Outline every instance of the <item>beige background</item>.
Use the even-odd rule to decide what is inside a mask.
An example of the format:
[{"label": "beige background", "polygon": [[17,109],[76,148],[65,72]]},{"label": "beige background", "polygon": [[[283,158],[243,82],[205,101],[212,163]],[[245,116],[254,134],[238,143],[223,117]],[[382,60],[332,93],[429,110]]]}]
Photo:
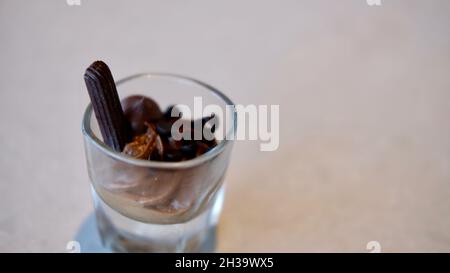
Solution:
[{"label": "beige background", "polygon": [[109,1],[81,0],[82,6],[68,6],[64,0],[33,1],[1,0],[0,5],[0,251],[65,251],[66,242],[73,239],[81,224],[92,210],[80,128],[82,113],[89,100],[82,77],[85,68],[95,59],[104,59],[111,67],[116,79],[138,72],[165,71],[189,75],[208,82],[222,90],[239,104],[279,104],[281,111],[280,149],[275,152],[259,152],[258,142],[237,142],[227,179],[228,187],[226,202],[218,231],[218,251],[340,251],[366,251],[367,241],[378,240],[384,251],[450,251],[450,27],[450,1],[382,0],[381,7],[369,7],[365,0],[325,1],[194,1]]}]

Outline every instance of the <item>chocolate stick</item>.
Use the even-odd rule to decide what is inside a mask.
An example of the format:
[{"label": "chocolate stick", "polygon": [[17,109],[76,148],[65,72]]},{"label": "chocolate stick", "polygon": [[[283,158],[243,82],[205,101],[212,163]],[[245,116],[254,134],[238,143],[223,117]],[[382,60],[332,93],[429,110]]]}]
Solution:
[{"label": "chocolate stick", "polygon": [[101,133],[106,144],[118,152],[121,152],[127,143],[131,140],[132,136],[129,122],[124,115],[114,81],[110,70],[104,62],[100,61],[96,61],[87,68],[84,77],[86,85],[92,104],[100,129]]}]

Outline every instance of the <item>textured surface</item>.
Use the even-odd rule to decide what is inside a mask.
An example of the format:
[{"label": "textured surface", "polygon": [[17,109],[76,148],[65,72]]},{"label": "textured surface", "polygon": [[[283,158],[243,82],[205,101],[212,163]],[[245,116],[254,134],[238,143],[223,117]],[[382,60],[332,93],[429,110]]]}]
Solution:
[{"label": "textured surface", "polygon": [[450,251],[450,77],[450,1],[384,0],[381,7],[369,7],[364,0],[324,1],[219,1],[81,1],[81,6],[69,6],[63,1],[18,1],[0,1],[0,145],[0,251],[63,251],[92,210],[80,128],[82,113],[89,100],[83,81],[84,70],[94,59],[102,59],[109,64],[116,80],[139,71],[166,71],[189,75],[203,80],[226,92],[235,102],[243,104],[280,104],[280,149],[275,152],[259,152],[258,142],[237,142],[229,171],[226,201],[218,232],[217,251],[366,251],[367,241],[378,240],[384,251]]}]

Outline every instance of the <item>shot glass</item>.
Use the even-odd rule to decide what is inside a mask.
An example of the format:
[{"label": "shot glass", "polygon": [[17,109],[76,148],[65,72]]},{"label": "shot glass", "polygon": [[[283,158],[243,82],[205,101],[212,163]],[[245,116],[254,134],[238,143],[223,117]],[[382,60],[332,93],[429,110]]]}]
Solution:
[{"label": "shot glass", "polygon": [[151,73],[130,76],[117,82],[117,88],[120,98],[137,94],[151,97],[164,109],[170,105],[181,104],[193,107],[195,97],[200,97],[205,105],[211,104],[218,105],[222,109],[229,128],[224,128],[225,121],[220,121],[216,132],[222,130],[224,136],[213,149],[193,159],[179,162],[164,162],[135,159],[115,151],[104,144],[91,104],[87,106],[82,123],[87,163],[98,228],[103,245],[114,252],[203,252],[208,237],[217,225],[224,198],[224,179],[230,158],[236,126],[236,114],[233,102],[218,90],[198,80],[173,74]]}]

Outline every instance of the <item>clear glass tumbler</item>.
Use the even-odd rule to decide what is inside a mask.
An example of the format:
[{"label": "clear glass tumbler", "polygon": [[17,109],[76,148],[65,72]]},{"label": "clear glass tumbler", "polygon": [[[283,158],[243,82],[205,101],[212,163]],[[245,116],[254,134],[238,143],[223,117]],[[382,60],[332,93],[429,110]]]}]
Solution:
[{"label": "clear glass tumbler", "polygon": [[[82,123],[87,163],[99,232],[104,246],[116,252],[201,252],[209,233],[217,224],[223,201],[224,187],[223,183],[230,157],[236,126],[236,114],[233,102],[219,91],[209,85],[194,79],[172,74],[151,73],[131,76],[117,82],[117,89],[121,98],[136,94],[146,95],[157,101],[163,110],[169,105],[182,104],[194,107],[194,97],[201,97],[204,105],[213,104],[220,106],[226,119],[231,126],[225,126],[222,120],[216,130],[221,130],[225,138],[219,141],[217,146],[201,156],[183,162],[160,162],[135,159],[116,152],[103,143],[100,131],[91,105],[87,106]],[[227,107],[233,111],[226,111]]]}]

